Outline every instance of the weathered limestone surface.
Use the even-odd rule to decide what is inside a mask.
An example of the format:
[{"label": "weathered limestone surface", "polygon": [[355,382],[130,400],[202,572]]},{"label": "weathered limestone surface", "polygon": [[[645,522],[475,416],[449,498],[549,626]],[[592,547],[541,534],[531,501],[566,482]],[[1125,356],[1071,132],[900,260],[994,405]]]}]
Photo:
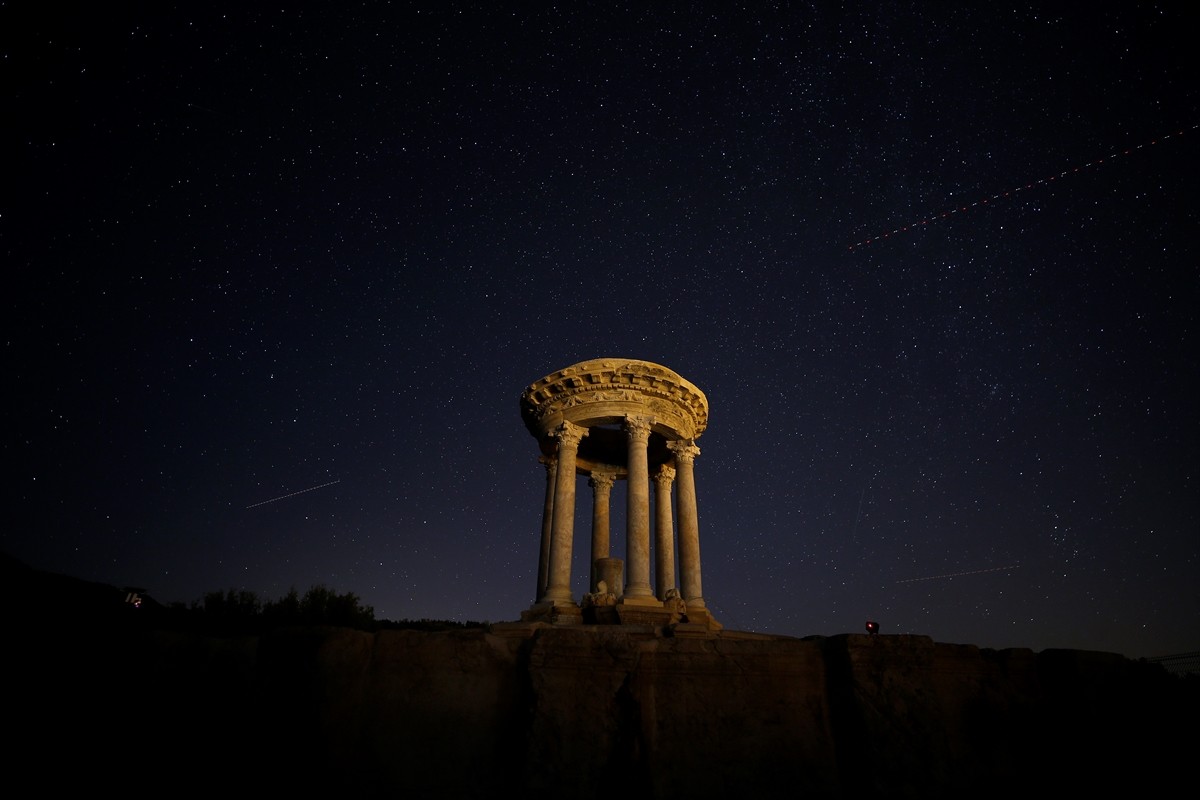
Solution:
[{"label": "weathered limestone surface", "polygon": [[[589,621],[610,624],[641,624],[666,609],[668,592],[683,602],[688,621],[714,631],[722,627],[708,610],[702,590],[698,519],[693,462],[701,451],[695,443],[707,426],[709,409],[704,393],[672,370],[652,362],[623,358],[592,359],[556,371],[530,384],[520,397],[521,418],[540,445],[539,461],[548,468],[535,603],[521,615],[522,621],[573,625]],[[611,560],[609,520],[610,491],[615,480],[626,481],[625,573],[618,581],[607,580],[620,612],[595,616],[576,604],[571,585],[577,476],[586,476],[594,491],[589,570],[591,577],[585,596],[597,594],[598,563]],[[655,483],[653,570],[651,542],[651,480]],[[673,481],[679,524],[677,538],[671,510]],[[676,537],[678,541],[678,586],[676,574]]]},{"label": "weathered limestone surface", "polygon": [[333,628],[283,629],[265,636],[227,639],[148,630],[10,630],[10,727],[23,735],[10,740],[9,777],[18,786],[34,779],[54,788],[246,792],[383,792],[405,797],[495,797],[514,791],[561,798],[860,797],[1024,796],[1045,791],[1156,791],[1188,776],[1197,743],[1198,683],[1113,654],[1072,651],[987,650],[914,636],[854,635],[794,640],[725,631],[663,636],[650,626],[516,624],[453,632],[384,631],[373,633]]}]

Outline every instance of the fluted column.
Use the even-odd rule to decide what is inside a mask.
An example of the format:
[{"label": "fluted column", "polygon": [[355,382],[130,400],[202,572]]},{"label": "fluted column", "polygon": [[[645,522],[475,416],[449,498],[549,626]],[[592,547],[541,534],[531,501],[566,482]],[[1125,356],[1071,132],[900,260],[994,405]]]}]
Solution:
[{"label": "fluted column", "polygon": [[[590,591],[597,591],[597,583],[600,578],[596,566],[597,560],[610,557],[610,502],[611,492],[616,476],[615,472],[598,470],[591,473],[589,483],[593,490],[593,507],[590,576]],[[615,591],[615,587],[608,588]]]},{"label": "fluted column", "polygon": [[627,537],[627,579],[624,593],[626,598],[654,597],[650,585],[649,555],[650,535],[649,510],[649,481],[647,451],[652,419],[646,417],[626,416],[623,427],[628,438]]},{"label": "fluted column", "polygon": [[553,514],[551,550],[547,589],[541,600],[559,604],[574,604],[570,587],[575,501],[576,465],[579,442],[589,433],[586,428],[565,421],[554,431],[558,445]]},{"label": "fluted column", "polygon": [[688,608],[705,608],[702,592],[697,508],[693,469],[695,458],[701,450],[690,440],[670,441],[668,445],[674,454],[677,473],[676,496],[679,531],[679,562],[681,590]]},{"label": "fluted column", "polygon": [[548,583],[548,575],[552,534],[554,499],[557,458],[543,456],[539,460],[546,468],[546,489],[543,514],[541,542],[536,592],[534,596],[535,601],[544,596]]},{"label": "fluted column", "polygon": [[669,465],[661,465],[655,476],[656,493],[655,500],[656,519],[655,534],[655,588],[658,599],[665,600],[667,590],[675,586],[674,536],[671,506],[671,487],[677,471]]}]

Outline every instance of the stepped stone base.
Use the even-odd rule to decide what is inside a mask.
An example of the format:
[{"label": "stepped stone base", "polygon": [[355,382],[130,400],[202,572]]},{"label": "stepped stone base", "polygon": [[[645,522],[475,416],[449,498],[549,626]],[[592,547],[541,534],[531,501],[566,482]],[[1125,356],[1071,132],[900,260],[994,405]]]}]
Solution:
[{"label": "stepped stone base", "polygon": [[665,607],[656,600],[643,601],[639,598],[628,601],[624,598],[613,605],[563,605],[546,602],[538,603],[521,613],[520,623],[543,623],[556,626],[571,625],[597,625],[646,626],[664,631],[676,636],[696,636],[722,630],[723,626],[716,620],[706,608],[691,609],[685,615]]},{"label": "stepped stone base", "polygon": [[552,602],[541,602],[536,604],[529,609],[521,613],[521,622],[543,622],[555,625],[576,625],[584,622],[582,609],[578,606],[573,604],[556,604]]}]

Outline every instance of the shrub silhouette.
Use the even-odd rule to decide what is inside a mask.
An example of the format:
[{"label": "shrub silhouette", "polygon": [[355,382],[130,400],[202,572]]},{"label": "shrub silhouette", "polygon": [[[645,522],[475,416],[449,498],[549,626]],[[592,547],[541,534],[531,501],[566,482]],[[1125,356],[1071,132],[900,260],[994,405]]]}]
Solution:
[{"label": "shrub silhouette", "polygon": [[323,585],[313,585],[302,595],[293,587],[278,600],[263,600],[251,591],[233,589],[209,592],[189,607],[177,603],[161,609],[155,616],[157,624],[177,629],[227,636],[261,634],[281,627],[318,626],[344,627],[371,632],[388,629],[439,631],[489,627],[487,622],[427,619],[377,620],[373,606],[363,604],[354,592],[339,593]]},{"label": "shrub silhouette", "polygon": [[327,625],[373,631],[375,624],[374,608],[362,605],[358,597],[353,593],[338,594],[322,585],[312,586],[301,599],[293,587],[278,603],[267,603],[263,610],[264,620],[269,622],[272,627],[282,625]]},{"label": "shrub silhouette", "polygon": [[[340,594],[322,585],[312,586],[301,598],[294,587],[278,601],[263,601],[251,591],[231,589],[206,593],[201,600],[193,604],[187,615],[190,628],[198,628],[207,632],[231,635],[261,633],[278,627],[326,625],[372,631],[376,626],[373,608],[362,604],[355,593]],[[173,619],[181,622],[179,609],[174,609]]]},{"label": "shrub silhouette", "polygon": [[205,593],[199,608],[202,613],[205,627],[231,633],[255,633],[260,627],[262,605],[255,593],[244,590],[229,589],[225,592],[217,591]]}]

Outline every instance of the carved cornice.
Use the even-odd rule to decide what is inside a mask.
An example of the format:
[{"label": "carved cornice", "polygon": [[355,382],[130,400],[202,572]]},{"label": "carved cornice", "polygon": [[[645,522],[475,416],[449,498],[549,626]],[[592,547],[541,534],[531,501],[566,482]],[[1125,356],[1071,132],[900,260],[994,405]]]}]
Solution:
[{"label": "carved cornice", "polygon": [[557,419],[587,420],[590,414],[605,418],[622,417],[632,414],[654,416],[657,424],[679,437],[693,439],[699,437],[708,425],[708,401],[701,390],[668,368],[649,362],[616,358],[585,361],[552,373],[530,385],[520,397],[521,416],[530,431],[540,438],[549,434]]}]

